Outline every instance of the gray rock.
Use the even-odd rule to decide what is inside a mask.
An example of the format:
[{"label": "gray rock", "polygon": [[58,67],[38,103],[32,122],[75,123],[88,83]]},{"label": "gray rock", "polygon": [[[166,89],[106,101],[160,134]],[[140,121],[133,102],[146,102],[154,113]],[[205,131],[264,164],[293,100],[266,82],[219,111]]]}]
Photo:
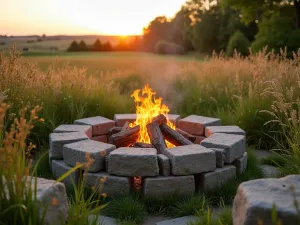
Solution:
[{"label": "gray rock", "polygon": [[100,142],[107,143],[108,142],[107,135],[100,135],[102,136],[97,136],[91,137],[91,141],[92,140]]},{"label": "gray rock", "polygon": [[178,121],[178,128],[179,128],[191,134],[199,136],[204,136],[205,132],[205,127],[210,126],[221,126],[221,122],[220,119],[214,118],[204,117],[202,116],[192,115]]},{"label": "gray rock", "polygon": [[[72,169],[73,168],[69,166],[62,160],[52,160],[52,173],[54,178],[57,179]],[[63,180],[62,181],[66,186],[71,187],[75,184],[77,184],[79,180],[80,174],[79,170],[76,170],[76,171],[72,173]]]},{"label": "gray rock", "polygon": [[172,173],[174,175],[188,175],[205,172],[211,171],[216,168],[216,156],[214,151],[199,145],[187,145],[185,146],[180,146],[172,148],[166,149],[165,154],[170,160]]},{"label": "gray rock", "polygon": [[163,196],[167,194],[173,194],[175,193],[179,195],[189,195],[194,194],[195,190],[195,187],[194,176],[190,175],[191,176],[179,176],[157,177],[150,177],[144,178],[143,183],[143,195],[146,196]]},{"label": "gray rock", "polygon": [[225,163],[231,163],[237,158],[242,157],[246,150],[246,143],[245,136],[241,135],[225,134],[219,133],[215,133],[201,142],[201,145],[206,147],[209,148],[217,148],[224,149],[225,151]]},{"label": "gray rock", "polygon": [[108,133],[109,129],[111,129],[115,124],[115,122],[104,117],[98,116],[94,117],[91,117],[77,120],[76,119],[74,123],[76,124],[87,125],[91,125],[92,127],[93,136],[100,136]]},{"label": "gray rock", "polygon": [[261,167],[264,177],[269,178],[275,178],[280,176],[280,172],[279,169],[274,166],[270,165],[261,165]]},{"label": "gray rock", "polygon": [[50,161],[54,159],[62,159],[63,157],[63,153],[62,155],[64,145],[67,144],[84,140],[87,140],[88,138],[86,134],[82,132],[71,132],[69,133],[52,133],[49,135],[50,155]]},{"label": "gray rock", "polygon": [[199,220],[196,216],[184,216],[186,217],[182,217],[173,219],[160,222],[156,223],[156,225],[186,225],[192,222],[194,222],[194,223]]},{"label": "gray rock", "polygon": [[63,124],[59,126],[52,132],[57,133],[62,133],[77,132],[81,132],[85,133],[90,139],[92,136],[92,126],[86,125],[81,125],[67,124]]},{"label": "gray rock", "polygon": [[171,172],[171,170],[170,161],[168,157],[162,154],[158,154],[157,156],[158,158],[158,162],[160,175],[165,176],[169,176]]},{"label": "gray rock", "polygon": [[152,215],[148,215],[145,219],[143,224],[141,225],[155,225],[156,223],[171,219],[171,217],[161,216]]},{"label": "gray rock", "polygon": [[69,144],[64,145],[63,150],[63,157],[65,162],[69,165],[75,167],[78,162],[81,163],[86,163],[87,161],[86,157],[88,153],[90,155],[89,157],[95,161],[91,164],[91,165],[87,170],[91,172],[97,172],[101,170],[105,169],[105,156],[109,155],[111,151],[115,150],[117,148],[113,145],[104,143],[96,141],[90,140],[86,140],[82,141]]},{"label": "gray rock", "polygon": [[193,143],[197,144],[201,144],[201,142],[207,137],[203,136],[195,136],[196,138],[195,142]]},{"label": "gray rock", "polygon": [[222,133],[231,134],[242,135],[246,135],[246,132],[239,127],[237,126],[209,126],[205,128],[205,136],[208,137],[215,133]]},{"label": "gray rock", "polygon": [[83,178],[86,183],[86,185],[92,188],[100,189],[101,192],[105,193],[109,196],[129,195],[131,188],[131,179],[128,177],[120,177],[111,175],[105,172],[92,173],[86,172],[83,174]]},{"label": "gray rock", "polygon": [[167,119],[171,122],[177,127],[178,122],[180,118],[180,115],[174,114],[167,114]]},{"label": "gray rock", "polygon": [[236,176],[236,170],[235,166],[229,165],[222,168],[217,168],[217,169],[213,171],[208,173],[204,173],[196,175],[196,185],[197,189],[204,190],[211,190],[221,186],[222,185],[231,179],[235,178]]},{"label": "gray rock", "polygon": [[124,125],[127,121],[131,123],[135,121],[137,117],[136,114],[115,114],[114,117],[115,124],[117,127],[121,127],[124,126]]},{"label": "gray rock", "polygon": [[89,219],[89,224],[102,225],[118,225],[117,220],[114,218],[109,217],[105,216],[102,216],[90,215],[88,219]]},{"label": "gray rock", "polygon": [[270,157],[274,155],[276,155],[276,153],[272,151],[264,150],[252,150],[255,155],[257,159],[261,161]]},{"label": "gray rock", "polygon": [[[39,205],[39,213],[42,217],[45,211],[44,221],[46,225],[61,224],[61,221],[66,221],[68,216],[68,203],[66,191],[64,184],[51,180],[41,178],[37,178],[36,194]],[[35,185],[34,178],[31,182],[32,189]]]},{"label": "gray rock", "polygon": [[108,172],[115,175],[122,176],[156,176],[159,174],[159,170],[157,156],[157,150],[153,148],[120,148],[110,153],[111,154],[107,157],[108,161]]},{"label": "gray rock", "polygon": [[[292,225],[293,224],[299,224],[298,222],[299,215],[294,204],[296,200],[300,204],[300,175],[293,175],[278,179],[273,178],[253,180],[242,183],[238,188],[233,205],[233,225],[248,225],[257,224],[258,218],[265,225],[272,225],[272,212],[273,204],[275,204],[278,218],[282,224]],[[293,185],[294,193],[290,190]]]},{"label": "gray rock", "polygon": [[233,165],[236,167],[237,171],[237,175],[240,175],[241,174],[246,170],[247,166],[247,161],[248,157],[247,156],[247,152],[245,152],[242,157],[238,158],[234,160]]},{"label": "gray rock", "polygon": [[211,149],[215,152],[216,156],[216,166],[219,168],[223,168],[224,166],[225,157],[225,153],[224,149],[213,148]]}]

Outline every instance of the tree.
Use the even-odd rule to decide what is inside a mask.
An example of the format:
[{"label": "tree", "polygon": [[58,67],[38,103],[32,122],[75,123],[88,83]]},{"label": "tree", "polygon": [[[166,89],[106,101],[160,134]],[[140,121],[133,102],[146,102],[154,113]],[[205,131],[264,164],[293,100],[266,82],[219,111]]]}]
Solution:
[{"label": "tree", "polygon": [[242,32],[238,30],[232,35],[230,39],[227,47],[226,54],[229,56],[233,56],[235,50],[242,55],[245,56],[249,54],[250,41],[247,38]]},{"label": "tree", "polygon": [[92,48],[93,51],[102,51],[102,45],[100,40],[98,38],[93,45]]},{"label": "tree", "polygon": [[88,48],[86,44],[82,39],[79,44],[79,50],[82,51],[88,51]]},{"label": "tree", "polygon": [[113,49],[111,44],[108,40],[107,42],[105,42],[102,46],[103,51],[112,51]]},{"label": "tree", "polygon": [[81,50],[80,49],[78,43],[75,41],[74,40],[68,48],[67,51],[72,52]]}]

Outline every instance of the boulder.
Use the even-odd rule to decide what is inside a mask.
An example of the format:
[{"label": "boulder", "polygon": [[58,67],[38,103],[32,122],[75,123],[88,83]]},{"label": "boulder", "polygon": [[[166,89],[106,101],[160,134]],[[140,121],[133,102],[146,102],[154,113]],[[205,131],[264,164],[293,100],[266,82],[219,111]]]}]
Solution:
[{"label": "boulder", "polygon": [[278,179],[272,178],[247,181],[239,185],[236,195],[234,199],[232,216],[233,214],[233,225],[249,225],[258,224],[258,220],[260,220],[262,225],[272,225],[272,210],[275,204],[278,218],[281,222],[281,224],[293,225],[299,224],[299,214],[295,206],[295,201],[300,205],[300,175],[292,175]]}]

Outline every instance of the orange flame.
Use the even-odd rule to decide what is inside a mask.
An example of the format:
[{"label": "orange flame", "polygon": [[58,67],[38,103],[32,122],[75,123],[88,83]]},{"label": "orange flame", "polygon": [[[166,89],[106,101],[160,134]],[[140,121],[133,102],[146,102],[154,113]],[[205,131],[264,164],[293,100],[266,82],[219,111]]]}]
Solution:
[{"label": "orange flame", "polygon": [[[136,105],[136,110],[137,118],[135,122],[130,125],[132,127],[138,125],[140,125],[140,131],[139,135],[138,142],[149,143],[151,143],[150,139],[148,135],[147,128],[146,129],[147,124],[152,122],[152,118],[161,114],[165,115],[167,119],[167,123],[171,128],[175,129],[175,125],[171,122],[168,120],[168,116],[167,115],[170,110],[169,109],[166,105],[162,104],[162,98],[155,98],[156,92],[153,92],[151,88],[150,88],[148,84],[146,84],[144,88],[142,90],[140,89],[135,90],[131,96],[132,97],[134,98],[134,101]],[[173,147],[173,145],[172,144],[167,142],[168,147]]]}]

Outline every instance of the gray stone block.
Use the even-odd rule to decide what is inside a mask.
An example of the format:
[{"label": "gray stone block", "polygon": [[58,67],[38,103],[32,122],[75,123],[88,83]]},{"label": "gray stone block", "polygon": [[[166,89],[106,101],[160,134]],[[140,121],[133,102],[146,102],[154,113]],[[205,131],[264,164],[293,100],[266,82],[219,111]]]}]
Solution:
[{"label": "gray stone block", "polygon": [[242,174],[246,169],[247,167],[247,161],[248,157],[247,156],[247,152],[245,152],[242,157],[238,158],[234,160],[233,164],[236,168],[237,172],[237,176],[238,175]]},{"label": "gray stone block", "polygon": [[87,170],[91,172],[97,172],[105,169],[105,156],[109,155],[112,151],[116,149],[117,148],[113,145],[100,142],[91,140],[85,140],[83,141],[77,142],[69,144],[64,145],[63,150],[63,157],[65,162],[69,165],[75,167],[77,162],[82,163],[86,163],[87,161],[86,157],[89,153],[89,157],[95,161],[91,164],[91,165]]},{"label": "gray stone block", "polygon": [[120,148],[110,153],[111,154],[107,157],[108,161],[108,172],[115,175],[122,176],[156,176],[159,174],[159,170],[157,156],[157,150],[153,148],[127,148],[123,147],[125,148]]},{"label": "gray stone block", "polygon": [[160,175],[165,176],[169,176],[171,172],[171,170],[170,161],[168,157],[162,154],[159,154],[157,155],[158,159],[159,171]]},{"label": "gray stone block", "polygon": [[[73,168],[69,166],[62,160],[52,160],[52,173],[54,178],[57,179],[67,172]],[[62,181],[66,186],[71,187],[74,185],[72,184],[77,184],[79,180],[80,176],[80,172],[81,171],[77,170],[76,171],[72,173],[63,180]]]},{"label": "gray stone block", "polygon": [[54,159],[62,159],[63,157],[62,153],[63,151],[63,147],[66,143],[67,144],[84,140],[87,140],[88,138],[86,134],[82,132],[72,132],[68,133],[52,133],[49,135],[50,155],[50,161]]},{"label": "gray stone block", "polygon": [[242,157],[245,152],[246,148],[246,141],[245,136],[241,135],[225,134],[219,133],[215,133],[201,142],[201,145],[206,147],[209,148],[217,148],[224,149],[225,151],[225,163],[231,163],[237,158]]},{"label": "gray stone block", "polygon": [[86,183],[88,187],[100,189],[101,192],[106,193],[109,197],[112,196],[127,195],[130,193],[131,187],[131,178],[127,177],[123,177],[115,176],[109,174],[105,172],[91,173],[87,172],[83,174],[83,178]]},{"label": "gray stone block", "polygon": [[220,119],[214,118],[204,117],[202,116],[192,115],[178,121],[178,128],[179,128],[191,134],[199,136],[204,136],[205,132],[205,127],[210,126],[221,126],[221,122]]},{"label": "gray stone block", "polygon": [[[39,207],[38,206],[40,216],[44,216],[43,215],[46,209],[44,217],[44,221],[46,225],[59,224],[63,221],[66,221],[68,216],[68,201],[65,186],[64,184],[51,180],[41,178],[37,178],[36,194],[37,200]],[[32,179],[31,185],[33,189],[35,185],[35,179]]]},{"label": "gray stone block", "polygon": [[87,125],[91,125],[92,126],[92,130],[93,136],[99,136],[107,134],[109,130],[110,129],[115,126],[115,122],[111,120],[104,117],[98,116],[94,117],[84,118],[83,119],[75,120],[75,124]]},{"label": "gray stone block", "polygon": [[100,135],[102,136],[97,136],[91,137],[91,141],[92,140],[100,142],[107,143],[108,142],[107,135]]},{"label": "gray stone block", "polygon": [[57,133],[62,133],[77,132],[81,132],[85,133],[90,139],[92,136],[92,126],[88,125],[83,125],[67,124],[63,124],[59,126],[52,132]]},{"label": "gray stone block", "polygon": [[[295,224],[299,224],[299,214],[294,204],[296,200],[299,205],[300,203],[300,175],[292,175],[278,179],[273,178],[253,180],[242,183],[238,188],[233,205],[233,225],[248,225],[257,224],[258,218],[265,225],[272,225],[272,210],[275,203],[277,216],[281,223],[290,225]],[[293,186],[293,191],[292,193],[291,186]]]},{"label": "gray stone block", "polygon": [[200,145],[194,145],[179,146],[177,147],[166,149],[165,154],[170,160],[172,173],[174,175],[189,175],[194,174],[211,171],[216,168],[216,156],[214,151],[206,148]]},{"label": "gray stone block", "polygon": [[211,172],[207,173],[197,174],[195,178],[196,181],[196,185],[197,189],[204,190],[211,190],[221,186],[222,185],[231,179],[235,178],[236,176],[236,170],[235,166],[229,165],[222,168],[218,168],[215,170]]},{"label": "gray stone block", "polygon": [[178,218],[162,221],[162,222],[155,223],[157,224],[155,225],[187,225],[192,223],[193,224],[195,223],[200,219],[195,216],[186,216]]},{"label": "gray stone block", "polygon": [[239,127],[237,126],[209,126],[205,128],[205,136],[208,137],[215,133],[222,133],[231,134],[242,135],[246,135],[246,132]]},{"label": "gray stone block", "polygon": [[174,114],[167,114],[167,119],[171,122],[177,127],[179,119],[180,119],[180,115]]},{"label": "gray stone block", "polygon": [[109,217],[105,216],[94,215],[90,215],[88,218],[89,220],[89,224],[100,225],[118,225],[117,220],[114,218]]},{"label": "gray stone block", "polygon": [[167,194],[173,194],[175,193],[179,195],[190,195],[194,194],[195,190],[195,187],[194,176],[190,175],[191,176],[175,176],[161,177],[149,178],[151,177],[144,178],[143,183],[143,195],[146,196],[154,196],[158,197],[163,196]]},{"label": "gray stone block", "polygon": [[114,117],[115,124],[117,127],[121,127],[124,126],[124,125],[127,121],[131,123],[135,121],[136,121],[137,116],[135,115],[137,114],[115,114]]},{"label": "gray stone block", "polygon": [[216,156],[216,165],[217,167],[222,168],[224,167],[225,153],[224,149],[213,148],[212,150],[215,152]]}]

